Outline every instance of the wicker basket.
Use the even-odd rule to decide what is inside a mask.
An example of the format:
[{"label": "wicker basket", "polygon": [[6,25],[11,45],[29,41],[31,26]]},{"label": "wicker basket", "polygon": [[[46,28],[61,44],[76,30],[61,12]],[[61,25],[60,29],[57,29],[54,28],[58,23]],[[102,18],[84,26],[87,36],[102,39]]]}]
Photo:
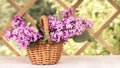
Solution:
[{"label": "wicker basket", "polygon": [[[60,59],[63,47],[63,46],[62,42],[61,42],[56,45],[52,45],[51,41],[50,40],[49,38],[49,43],[48,44],[44,44],[44,41],[43,40],[38,43],[40,44],[36,45],[31,51],[29,47],[27,48],[27,52],[30,60],[32,63],[33,64],[39,64],[37,65],[41,64],[46,65],[54,64],[58,63],[59,59]],[[42,28],[43,27],[46,34],[49,34],[48,21],[46,16],[41,16],[40,20],[40,24]]]}]

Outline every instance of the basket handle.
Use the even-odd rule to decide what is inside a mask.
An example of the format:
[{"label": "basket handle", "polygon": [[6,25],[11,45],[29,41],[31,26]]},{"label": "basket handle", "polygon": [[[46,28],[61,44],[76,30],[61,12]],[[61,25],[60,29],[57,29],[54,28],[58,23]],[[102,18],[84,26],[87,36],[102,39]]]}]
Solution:
[{"label": "basket handle", "polygon": [[[40,27],[44,29],[44,33],[49,36],[51,35],[49,35],[49,31],[48,18],[44,15],[43,14],[40,18]],[[50,41],[50,36],[48,39],[49,43]]]}]

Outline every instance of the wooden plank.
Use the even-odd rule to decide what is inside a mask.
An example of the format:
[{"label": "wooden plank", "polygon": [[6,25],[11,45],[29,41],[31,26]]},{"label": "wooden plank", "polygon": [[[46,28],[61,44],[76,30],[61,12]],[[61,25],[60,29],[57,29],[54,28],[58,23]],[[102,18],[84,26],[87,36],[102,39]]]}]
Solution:
[{"label": "wooden plank", "polygon": [[11,19],[6,26],[5,24],[5,26],[0,32],[0,38],[2,38],[2,37],[6,31],[7,30],[11,27]]},{"label": "wooden plank", "polygon": [[30,1],[26,4],[27,5],[23,7],[22,10],[20,10],[17,14],[17,15],[22,16],[33,4],[37,1],[35,0],[28,0]]},{"label": "wooden plank", "polygon": [[62,7],[67,8],[68,7],[65,3],[60,0],[56,0]]},{"label": "wooden plank", "polygon": [[120,6],[119,5],[115,3],[116,2],[112,0],[108,0],[110,4],[114,6],[116,9],[120,11]]},{"label": "wooden plank", "polygon": [[76,55],[80,55],[85,49],[86,48],[87,48],[90,43],[91,42],[86,41],[82,47],[74,54]]},{"label": "wooden plank", "polygon": [[[30,7],[34,4],[36,0],[30,0],[18,13],[16,15],[22,16]],[[4,36],[3,35],[6,31],[7,30],[11,27],[11,19],[6,26],[0,31],[0,37]]]},{"label": "wooden plank", "polygon": [[[25,13],[24,17],[35,27],[36,27],[36,25],[33,19],[29,14]],[[22,8],[18,6],[14,0],[6,0],[18,11],[20,11]]]},{"label": "wooden plank", "polygon": [[119,15],[120,12],[118,11],[117,11],[113,14],[114,15],[110,17],[104,25],[102,25],[102,27],[97,31],[95,36],[99,36],[106,27],[108,27],[108,26],[114,19],[115,18]]},{"label": "wooden plank", "polygon": [[[95,40],[101,44],[111,53],[115,55],[119,54],[111,47],[102,39],[100,37],[96,36],[97,32],[96,34],[93,30],[89,30],[89,31],[95,39]],[[98,35],[99,35],[99,34],[98,33]]]},{"label": "wooden plank", "polygon": [[107,50],[114,55],[118,55],[118,53],[111,47],[109,47],[111,46],[107,44],[104,40],[99,37],[98,36],[97,41],[102,44],[105,48]]},{"label": "wooden plank", "polygon": [[3,37],[0,41],[7,46],[10,50],[12,52],[17,56],[21,56],[22,55],[18,52],[20,51],[18,51],[12,46],[11,46]]},{"label": "wooden plank", "polygon": [[84,0],[79,0],[72,6],[75,8],[77,8],[83,1]]}]

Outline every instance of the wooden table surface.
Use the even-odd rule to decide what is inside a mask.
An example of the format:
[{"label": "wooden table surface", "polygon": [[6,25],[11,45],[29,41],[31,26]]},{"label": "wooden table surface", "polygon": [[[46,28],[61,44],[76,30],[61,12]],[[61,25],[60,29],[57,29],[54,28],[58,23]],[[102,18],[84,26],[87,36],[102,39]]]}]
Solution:
[{"label": "wooden table surface", "polygon": [[29,60],[28,57],[2,57],[1,55],[0,60],[0,68],[120,68],[120,55],[114,55],[110,56],[62,56],[62,57],[59,63],[54,65],[32,65]]}]

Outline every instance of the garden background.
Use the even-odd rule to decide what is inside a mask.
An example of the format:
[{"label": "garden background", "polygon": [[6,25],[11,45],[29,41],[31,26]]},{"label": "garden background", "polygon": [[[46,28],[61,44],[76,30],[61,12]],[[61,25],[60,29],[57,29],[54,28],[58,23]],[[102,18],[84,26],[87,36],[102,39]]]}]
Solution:
[{"label": "garden background", "polygon": [[[76,9],[76,15],[77,15],[82,18],[87,18],[93,21],[94,22],[94,26],[93,29],[95,32],[111,17],[116,11],[116,9],[107,1],[109,0],[83,0],[83,1]],[[58,10],[64,10],[64,8],[58,4],[55,0],[37,0],[37,2],[29,9],[28,13],[33,17],[35,22],[39,22],[39,17],[44,14],[44,15],[48,15],[46,16],[53,14]],[[120,54],[120,15],[118,15],[109,25],[102,33],[99,37],[101,37],[106,42],[115,50]],[[0,30],[4,27],[13,16],[17,13],[15,9],[5,0],[0,0]],[[95,41],[94,41],[79,55],[110,55],[111,53],[106,50],[103,46]],[[76,43],[71,39],[65,44],[64,48],[65,52],[66,50],[68,54],[73,55],[74,55],[79,48],[85,43]],[[5,45],[0,42],[0,56],[15,56]],[[78,1],[76,0],[62,0],[65,4],[69,6],[72,5]],[[19,6],[23,7],[28,1],[29,0],[15,0]],[[15,42],[11,41],[8,42],[17,48],[17,46]],[[120,0],[113,0],[119,5],[120,5]],[[21,54],[24,55],[27,53],[24,51],[22,51]],[[26,21],[28,24],[30,23]]]}]

